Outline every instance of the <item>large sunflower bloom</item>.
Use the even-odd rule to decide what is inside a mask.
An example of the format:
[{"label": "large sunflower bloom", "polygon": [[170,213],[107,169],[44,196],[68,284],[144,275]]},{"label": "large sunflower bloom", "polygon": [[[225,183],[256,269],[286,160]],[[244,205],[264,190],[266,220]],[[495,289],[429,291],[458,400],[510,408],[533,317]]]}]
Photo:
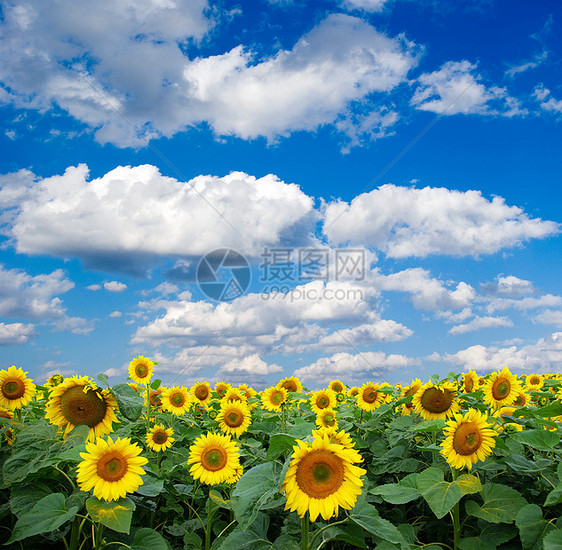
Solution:
[{"label": "large sunflower bloom", "polygon": [[96,443],[86,443],[86,453],[79,453],[83,460],[77,467],[77,481],[82,491],[92,490],[95,497],[108,501],[117,500],[129,493],[134,493],[143,482],[141,476],[145,474],[143,467],[148,461],[145,457],[139,456],[141,449],[136,443],[131,443],[130,438],[118,438],[115,442],[108,436],[107,441],[101,438],[97,439]]},{"label": "large sunflower bloom", "polygon": [[444,433],[446,438],[441,444],[442,449],[441,453],[445,458],[449,465],[457,469],[465,467],[472,470],[472,465],[492,454],[496,443],[494,438],[498,433],[487,424],[487,415],[471,408],[466,414],[455,414],[454,419],[448,421]]},{"label": "large sunflower bloom", "polygon": [[233,388],[231,387],[226,390],[221,399],[221,403],[226,402],[233,400],[238,401],[242,401],[246,402],[246,398],[238,388]]},{"label": "large sunflower bloom", "polygon": [[357,404],[363,411],[372,411],[379,407],[383,402],[385,395],[377,390],[381,385],[368,382],[362,385],[356,397]]},{"label": "large sunflower bloom", "polygon": [[310,405],[312,410],[317,414],[323,409],[328,408],[334,409],[337,405],[337,400],[336,395],[334,391],[329,389],[324,389],[313,392],[310,398]]},{"label": "large sunflower bloom", "polygon": [[262,407],[267,410],[272,411],[279,411],[281,407],[287,400],[288,396],[288,392],[285,388],[273,386],[264,390],[262,393],[261,398]]},{"label": "large sunflower bloom", "polygon": [[18,368],[12,366],[7,370],[0,370],[0,406],[12,410],[19,409],[28,404],[36,393],[36,387],[32,380],[26,377],[27,372],[23,372],[22,368]]},{"label": "large sunflower bloom", "polygon": [[113,431],[113,422],[118,422],[114,412],[118,406],[115,398],[109,390],[101,390],[86,376],[74,375],[52,389],[45,407],[45,416],[50,423],[65,429],[63,438],[78,425],[87,425],[90,429],[88,441],[93,441],[97,438],[105,436]]},{"label": "large sunflower bloom", "polygon": [[487,380],[484,387],[484,401],[489,407],[499,408],[503,406],[511,406],[516,400],[522,390],[521,384],[518,380],[516,375],[511,374],[508,367],[504,367],[502,371],[492,373]]},{"label": "large sunflower bloom", "polygon": [[536,374],[532,374],[527,376],[525,380],[525,390],[540,391],[544,384],[544,377],[540,375]]},{"label": "large sunflower bloom", "polygon": [[192,402],[189,391],[188,389],[182,386],[175,386],[165,389],[162,393],[162,408],[165,410],[177,415],[182,415],[188,410]]},{"label": "large sunflower bloom", "polygon": [[153,367],[155,363],[151,360],[143,356],[139,356],[131,361],[128,368],[129,376],[135,383],[140,384],[148,384],[152,376],[153,372]]},{"label": "large sunflower bloom", "polygon": [[245,401],[231,401],[222,404],[216,419],[222,432],[238,437],[246,432],[251,423],[251,416],[250,409]]},{"label": "large sunflower bloom", "polygon": [[207,382],[197,382],[191,387],[190,391],[194,401],[200,406],[206,407],[210,402],[212,397],[210,384]]},{"label": "large sunflower bloom", "polygon": [[337,393],[339,393],[345,391],[345,387],[343,383],[340,380],[336,379],[337,380],[331,380],[327,387]]},{"label": "large sunflower bloom", "polygon": [[157,452],[170,448],[175,440],[172,436],[174,432],[172,428],[166,428],[163,424],[158,424],[153,426],[146,435],[146,442],[148,447]]},{"label": "large sunflower bloom", "polygon": [[230,435],[226,435],[210,433],[201,436],[195,440],[194,444],[189,447],[190,453],[187,464],[191,464],[190,473],[194,479],[198,479],[203,483],[211,485],[219,484],[225,482],[230,482],[231,479],[235,479],[239,466],[239,448],[237,444],[231,440]]},{"label": "large sunflower bloom", "polygon": [[455,387],[451,382],[446,381],[436,385],[430,382],[423,385],[414,395],[412,402],[415,412],[421,415],[425,420],[440,419],[444,419],[451,416],[460,411],[460,407],[458,403]]},{"label": "large sunflower bloom", "polygon": [[287,499],[285,510],[296,511],[302,519],[308,510],[312,522],[320,515],[327,520],[339,513],[339,507],[349,510],[355,505],[358,496],[362,491],[363,483],[360,478],[367,471],[355,465],[363,460],[357,451],[331,442],[328,436],[315,439],[311,444],[301,441],[297,441],[286,476],[282,486]]},{"label": "large sunflower bloom", "polygon": [[287,377],[279,381],[276,386],[285,388],[288,392],[292,392],[301,393],[303,390],[302,384],[298,378],[294,376],[290,376],[292,377]]}]

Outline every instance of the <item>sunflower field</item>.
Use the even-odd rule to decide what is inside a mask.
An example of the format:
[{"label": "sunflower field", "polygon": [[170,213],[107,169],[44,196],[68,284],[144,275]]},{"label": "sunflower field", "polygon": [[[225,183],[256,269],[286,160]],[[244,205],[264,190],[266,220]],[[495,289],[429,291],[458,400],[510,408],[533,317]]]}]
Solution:
[{"label": "sunflower field", "polygon": [[53,376],[43,385],[36,385],[21,368],[0,369],[0,543],[7,549],[49,549],[220,550],[416,549],[435,550],[562,550],[562,465],[561,461],[562,375],[514,375],[506,367],[482,377],[471,371],[441,379],[433,375],[425,384],[416,379],[406,386],[367,382],[360,387],[349,387],[337,379],[319,391],[308,391],[297,377],[286,378],[259,393],[245,384],[233,387],[226,383],[163,387],[157,377],[158,364],[141,355],[129,363],[129,382],[109,386],[107,376]]}]

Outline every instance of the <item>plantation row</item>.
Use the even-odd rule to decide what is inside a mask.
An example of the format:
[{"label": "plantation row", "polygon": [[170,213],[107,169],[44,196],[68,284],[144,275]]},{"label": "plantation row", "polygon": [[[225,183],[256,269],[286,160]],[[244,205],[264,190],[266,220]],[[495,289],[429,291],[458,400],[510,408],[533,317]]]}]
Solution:
[{"label": "plantation row", "polygon": [[558,550],[562,548],[562,466],[561,461],[562,375],[515,375],[506,367],[482,377],[471,371],[422,383],[418,378],[406,386],[370,383],[352,388],[335,379],[323,390],[308,392],[296,377],[287,378],[259,393],[244,384],[235,388],[226,383],[165,387],[154,376],[157,364],[142,355],[129,364],[129,382],[109,386],[107,376],[52,376],[43,386],[35,385],[19,367],[0,371],[0,519],[0,542],[7,548],[63,548],[74,550],[91,548],[252,550],[367,549]]}]

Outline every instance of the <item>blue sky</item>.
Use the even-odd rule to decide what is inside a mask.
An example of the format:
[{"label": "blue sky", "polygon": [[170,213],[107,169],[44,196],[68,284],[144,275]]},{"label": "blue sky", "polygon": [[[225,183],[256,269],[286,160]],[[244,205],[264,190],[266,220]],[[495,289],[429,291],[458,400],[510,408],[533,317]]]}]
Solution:
[{"label": "blue sky", "polygon": [[[0,344],[1,368],[18,365],[40,382],[53,373],[94,375],[105,371],[113,383],[125,379],[128,361],[141,354],[155,359],[164,384],[190,384],[198,380],[248,382],[259,389],[296,373],[310,389],[323,386],[336,377],[353,386],[368,380],[393,383],[473,369],[483,374],[507,366],[517,373],[559,372],[562,365],[561,215],[562,195],[562,8],[558,2],[363,0],[145,1],[127,2],[3,1],[0,22]],[[202,258],[221,248],[238,252],[238,269],[210,261],[220,284],[237,283],[227,299],[214,299],[197,275]]]}]

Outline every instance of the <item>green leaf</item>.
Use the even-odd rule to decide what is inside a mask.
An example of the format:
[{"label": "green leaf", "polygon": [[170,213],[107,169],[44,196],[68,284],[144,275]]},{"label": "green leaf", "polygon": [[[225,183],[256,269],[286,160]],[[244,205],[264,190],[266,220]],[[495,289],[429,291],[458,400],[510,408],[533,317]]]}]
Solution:
[{"label": "green leaf", "polygon": [[562,550],[562,529],[557,529],[552,531],[545,536],[543,540],[543,546],[544,550]]},{"label": "green leaf", "polygon": [[517,534],[517,529],[512,525],[500,524],[498,525],[487,525],[477,536],[464,538],[459,541],[459,548],[462,550],[495,550],[500,545],[514,538]]},{"label": "green leaf", "polygon": [[447,422],[443,419],[434,419],[432,420],[427,420],[418,424],[413,425],[410,429],[410,431],[417,432],[425,432],[429,433],[436,432],[443,432]]},{"label": "green leaf", "polygon": [[272,550],[301,550],[301,544],[295,538],[287,534],[283,534],[275,540],[271,549]]},{"label": "green leaf", "polygon": [[542,429],[529,429],[515,433],[511,435],[513,439],[538,450],[551,451],[560,441],[560,437],[557,433]]},{"label": "green leaf", "polygon": [[506,456],[503,461],[519,474],[523,473],[528,474],[538,473],[551,466],[551,462],[549,459],[540,459],[532,462],[521,455],[515,454],[510,456]]},{"label": "green leaf", "polygon": [[445,516],[463,496],[463,491],[459,485],[454,482],[445,482],[443,471],[434,467],[430,467],[417,475],[416,481],[417,489],[426,501],[435,515],[439,519]]},{"label": "green leaf", "polygon": [[136,531],[131,548],[134,550],[169,550],[169,546],[165,539],[157,532],[149,528],[141,528]]},{"label": "green leaf", "polygon": [[156,390],[160,387],[161,383],[161,381],[160,379],[156,379],[150,384],[150,388],[154,390]]},{"label": "green leaf", "polygon": [[35,504],[43,498],[53,493],[53,491],[45,484],[41,482],[35,482],[35,483],[24,486],[17,487],[12,489],[12,497],[9,502],[10,508],[13,514],[19,517],[32,509]]},{"label": "green leaf", "polygon": [[231,495],[232,509],[241,528],[246,529],[253,523],[256,518],[261,506],[268,502],[278,492],[283,479],[279,480],[279,468],[276,463],[270,462],[266,462],[253,467],[242,475]]},{"label": "green leaf", "polygon": [[164,481],[150,474],[145,474],[147,475],[142,476],[143,484],[135,492],[144,496],[153,497],[157,496],[162,493]]},{"label": "green leaf", "polygon": [[143,398],[137,394],[135,390],[132,387],[125,383],[120,383],[115,385],[111,389],[116,399],[121,413],[127,420],[135,421],[140,417],[144,403]]},{"label": "green leaf", "polygon": [[108,377],[106,374],[102,373],[101,373],[96,376],[97,380],[103,385],[107,387],[109,386],[108,381]]},{"label": "green leaf", "polygon": [[212,547],[213,550],[240,550],[244,549],[259,550],[271,550],[271,544],[269,541],[262,539],[262,537],[251,530],[243,530],[238,527],[231,532],[226,538],[222,538],[216,539]]},{"label": "green leaf", "polygon": [[78,511],[78,506],[73,506],[67,511],[65,507],[65,496],[61,493],[53,493],[43,498],[36,503],[30,511],[22,515],[17,521],[8,544],[9,543],[40,534],[53,531],[57,529],[75,516]]},{"label": "green leaf", "polygon": [[462,474],[457,478],[455,482],[459,487],[464,495],[477,493],[482,490],[482,486],[480,480],[476,476],[469,474]]},{"label": "green leaf", "polygon": [[517,525],[524,550],[543,550],[542,538],[555,527],[543,519],[541,508],[535,504],[528,504],[520,509],[516,516],[515,523]]},{"label": "green leaf", "polygon": [[409,545],[395,525],[379,516],[377,509],[372,505],[368,503],[363,499],[359,499],[349,515],[349,518],[371,534],[393,544],[396,544],[405,550],[409,549]]},{"label": "green leaf", "polygon": [[560,483],[551,491],[550,491],[545,500],[544,505],[549,506],[559,504],[562,500],[562,483]]},{"label": "green leaf", "polygon": [[546,406],[532,411],[536,414],[546,418],[554,417],[562,415],[562,404],[560,401],[556,401]]},{"label": "green leaf", "polygon": [[467,514],[477,517],[491,523],[512,523],[515,519],[520,509],[528,503],[517,490],[505,485],[492,483],[487,483],[483,487],[480,493],[484,501],[483,505],[479,506],[475,501],[468,501],[465,506]]},{"label": "green leaf", "polygon": [[133,512],[136,507],[133,501],[127,497],[114,501],[107,501],[101,500],[93,496],[86,501],[86,508],[93,520],[101,523],[105,526],[115,531],[129,534]]},{"label": "green leaf", "polygon": [[223,498],[218,491],[211,489],[209,492],[209,496],[213,502],[217,504],[218,506],[223,508],[230,509],[231,507],[231,501],[229,500],[224,500]]},{"label": "green leaf", "polygon": [[385,501],[394,504],[404,504],[420,497],[420,493],[414,488],[402,486],[399,484],[384,484],[369,490],[370,494],[380,495]]},{"label": "green leaf", "polygon": [[296,444],[297,440],[293,437],[289,435],[283,434],[276,434],[271,436],[267,453],[266,460],[269,461],[274,460],[286,451],[293,448]]}]

